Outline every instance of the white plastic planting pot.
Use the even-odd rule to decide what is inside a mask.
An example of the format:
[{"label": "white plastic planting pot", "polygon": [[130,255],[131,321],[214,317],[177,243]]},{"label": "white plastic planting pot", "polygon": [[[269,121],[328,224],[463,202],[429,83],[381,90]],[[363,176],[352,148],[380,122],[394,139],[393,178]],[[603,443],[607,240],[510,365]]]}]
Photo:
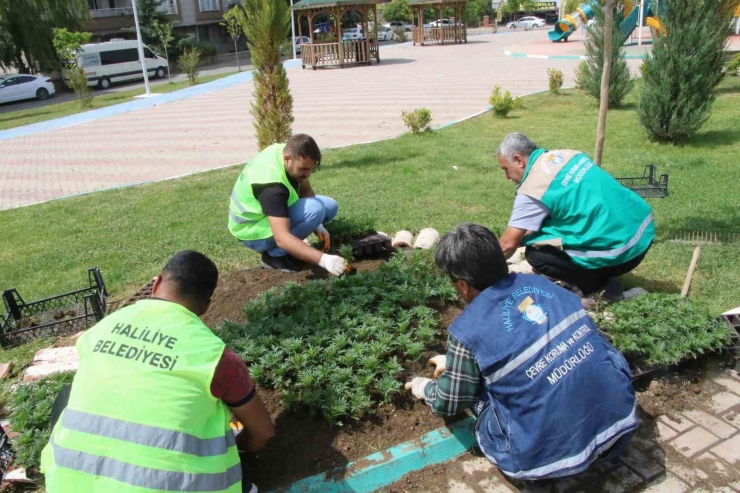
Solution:
[{"label": "white plastic planting pot", "polygon": [[432,228],[426,228],[421,230],[414,244],[414,248],[423,249],[429,249],[434,247],[439,240],[440,236],[439,232]]},{"label": "white plastic planting pot", "polygon": [[392,248],[410,248],[413,243],[413,235],[410,231],[402,230],[394,234],[392,238]]}]

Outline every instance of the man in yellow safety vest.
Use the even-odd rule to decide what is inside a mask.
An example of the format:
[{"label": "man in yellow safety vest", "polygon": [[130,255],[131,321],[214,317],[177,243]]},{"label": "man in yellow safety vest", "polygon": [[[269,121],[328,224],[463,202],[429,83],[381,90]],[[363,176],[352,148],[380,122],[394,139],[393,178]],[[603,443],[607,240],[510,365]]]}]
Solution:
[{"label": "man in yellow safety vest", "polygon": [[[274,434],[272,421],[252,382],[246,364],[198,318],[207,311],[218,280],[218,269],[203,253],[182,250],[171,258],[155,281],[151,299],[145,299],[111,314],[81,336],[77,344],[80,362],[66,405],[42,454],[41,469],[46,476],[46,492],[51,493],[154,493],[174,491],[235,493],[256,492],[257,487],[243,480],[239,451],[253,453],[261,449]],[[245,428],[235,439],[230,425],[232,413]]]},{"label": "man in yellow safety vest", "polygon": [[[328,196],[317,196],[311,186],[309,178],[321,163],[321,152],[313,138],[304,134],[294,135],[286,144],[274,144],[266,148],[248,162],[236,182],[231,194],[228,225],[231,233],[247,247],[261,254],[261,266],[292,273],[301,269],[296,259],[320,266],[333,275],[338,276],[344,273],[348,266],[342,257],[325,253],[330,247],[330,236],[323,223],[331,221],[338,213],[338,203]],[[324,243],[323,252],[309,246],[304,241],[313,232]]]}]

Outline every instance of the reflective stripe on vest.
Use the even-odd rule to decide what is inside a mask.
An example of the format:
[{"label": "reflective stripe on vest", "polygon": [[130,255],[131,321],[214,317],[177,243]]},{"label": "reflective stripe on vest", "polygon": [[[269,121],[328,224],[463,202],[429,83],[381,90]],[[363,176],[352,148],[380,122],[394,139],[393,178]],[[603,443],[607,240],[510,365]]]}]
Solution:
[{"label": "reflective stripe on vest", "polygon": [[159,448],[204,457],[226,454],[229,447],[235,445],[235,440],[233,432],[229,431],[222,437],[207,439],[202,439],[186,433],[145,425],[130,422],[66,408],[61,419],[63,427],[71,430],[124,441],[136,444]]},{"label": "reflective stripe on vest", "polygon": [[651,212],[646,219],[642,222],[635,235],[625,244],[617,248],[611,250],[601,251],[590,251],[566,250],[565,251],[570,257],[586,258],[596,258],[615,257],[629,250],[639,242],[648,226],[653,222],[653,214]]},{"label": "reflective stripe on vest", "polygon": [[242,480],[241,464],[237,464],[222,473],[206,473],[200,474],[161,470],[136,465],[120,461],[112,458],[95,455],[63,447],[57,444],[53,433],[49,441],[54,453],[54,460],[57,466],[89,474],[95,476],[107,477],[129,485],[164,491],[221,491],[226,490]]},{"label": "reflective stripe on vest", "polygon": [[568,316],[515,358],[507,364],[495,372],[485,377],[486,381],[490,384],[492,384],[499,380],[520,366],[543,348],[552,340],[572,325],[587,315],[586,311],[582,309]]}]

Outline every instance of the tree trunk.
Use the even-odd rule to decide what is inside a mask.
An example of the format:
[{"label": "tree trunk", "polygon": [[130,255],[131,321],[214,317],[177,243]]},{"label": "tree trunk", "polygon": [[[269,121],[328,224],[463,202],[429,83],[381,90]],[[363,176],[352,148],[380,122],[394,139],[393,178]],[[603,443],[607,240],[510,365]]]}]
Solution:
[{"label": "tree trunk", "polygon": [[237,39],[234,39],[235,49],[236,60],[238,65],[238,71],[240,72],[241,70],[238,52]]},{"label": "tree trunk", "polygon": [[170,68],[169,57],[167,47],[165,47],[165,51],[167,63],[167,69],[168,79],[168,83],[172,83],[171,76]]},{"label": "tree trunk", "polygon": [[600,105],[598,120],[596,143],[596,147],[594,155],[594,161],[598,166],[602,165],[608,107],[610,79],[612,65],[613,43],[613,32],[614,22],[613,17],[616,0],[606,0],[604,23],[604,62],[601,82]]}]

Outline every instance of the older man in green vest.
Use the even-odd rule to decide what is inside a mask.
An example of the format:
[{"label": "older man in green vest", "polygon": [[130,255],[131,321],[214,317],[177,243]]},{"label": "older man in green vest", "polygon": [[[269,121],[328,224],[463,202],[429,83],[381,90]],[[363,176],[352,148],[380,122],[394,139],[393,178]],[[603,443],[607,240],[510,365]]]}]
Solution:
[{"label": "older man in green vest", "polygon": [[[239,176],[231,194],[228,223],[230,232],[247,247],[261,254],[261,265],[265,268],[291,272],[300,270],[299,260],[322,267],[335,277],[343,274],[348,266],[343,257],[327,254],[330,244],[330,236],[322,224],[333,219],[338,211],[338,203],[330,197],[316,195],[308,179],[321,163],[321,152],[313,138],[304,134],[294,135],[286,144],[274,144],[263,150],[247,164]],[[313,248],[302,241],[313,232],[324,243],[323,252]]]},{"label": "older man in green vest", "polygon": [[[46,475],[46,492],[51,493],[154,493],[173,491],[235,493],[256,493],[258,488],[243,479],[239,451],[254,453],[261,449],[274,434],[272,421],[252,382],[247,367],[236,354],[198,318],[207,310],[219,276],[213,261],[198,252],[182,251],[172,257],[154,283],[152,298],[141,300],[108,316],[84,334],[77,342],[80,363],[70,393],[41,458],[41,471]],[[245,430],[235,438],[230,424],[232,413]]]},{"label": "older man in green vest", "polygon": [[525,257],[535,271],[548,277],[574,285],[586,296],[604,290],[607,299],[620,299],[623,288],[616,278],[633,270],[641,263],[655,237],[655,229],[651,207],[638,194],[624,187],[582,152],[571,150],[542,150],[524,134],[513,133],[506,136],[499,146],[497,154],[499,163],[507,178],[518,184],[514,206],[508,226],[500,240],[506,258],[510,258],[521,245],[526,245]]}]

